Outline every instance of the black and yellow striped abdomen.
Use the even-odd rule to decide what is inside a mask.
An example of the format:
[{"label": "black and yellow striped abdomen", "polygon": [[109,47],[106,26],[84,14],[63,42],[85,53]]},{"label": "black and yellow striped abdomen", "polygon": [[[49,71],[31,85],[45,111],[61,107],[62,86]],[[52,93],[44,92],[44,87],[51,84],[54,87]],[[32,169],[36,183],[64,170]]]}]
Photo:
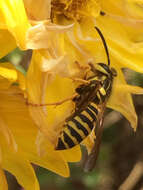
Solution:
[{"label": "black and yellow striped abdomen", "polygon": [[67,149],[71,148],[78,144],[80,144],[83,140],[84,139],[90,134],[95,125],[96,119],[97,121],[98,113],[98,109],[96,104],[92,102],[80,113],[79,113],[69,121],[65,124],[65,127],[59,139],[58,138],[58,143],[56,149],[56,150],[60,150]]},{"label": "black and yellow striped abdomen", "polygon": [[90,83],[87,85],[83,85],[79,86],[76,90],[78,92],[79,96],[76,100],[76,107],[75,111],[68,121],[64,124],[64,127],[58,139],[58,144],[57,142],[56,150],[62,150],[71,148],[81,143],[91,132],[96,125],[97,120],[99,120],[99,115],[101,115],[101,111],[103,114],[103,110],[101,110],[101,108],[104,103],[104,107],[111,93],[112,87],[113,77],[117,73],[113,73],[109,66],[103,63],[99,63],[98,65],[97,63],[97,67],[94,72],[96,73],[91,77],[87,79]]}]

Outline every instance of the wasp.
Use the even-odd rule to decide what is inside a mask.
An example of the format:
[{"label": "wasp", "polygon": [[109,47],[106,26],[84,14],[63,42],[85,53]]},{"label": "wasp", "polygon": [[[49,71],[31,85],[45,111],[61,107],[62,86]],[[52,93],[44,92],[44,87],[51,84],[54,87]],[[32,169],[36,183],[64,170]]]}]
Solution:
[{"label": "wasp", "polygon": [[[39,104],[41,105],[34,104],[37,106],[60,105],[66,101],[73,100],[75,104],[75,108],[72,114],[65,120],[63,129],[59,135],[55,149],[56,150],[64,150],[69,149],[79,144],[86,138],[90,135],[93,129],[96,137],[94,145],[88,157],[84,167],[85,171],[92,170],[96,162],[99,151],[103,128],[103,116],[106,106],[108,100],[110,96],[112,91],[113,81],[115,76],[117,76],[117,73],[115,69],[110,67],[110,61],[109,52],[107,47],[106,42],[102,33],[98,27],[95,27],[101,39],[104,46],[107,57],[107,63],[97,63],[94,65],[93,63],[89,63],[90,69],[91,74],[85,78],[85,80],[80,79],[79,82],[84,82],[75,89],[76,93],[76,96],[71,96],[75,98],[68,98],[60,102],[48,104]],[[35,105],[33,104],[28,102],[28,105]]]},{"label": "wasp", "polygon": [[99,147],[101,139],[103,127],[102,128],[103,120],[103,116],[106,106],[107,102],[112,90],[113,80],[117,74],[115,69],[110,67],[110,63],[109,52],[107,47],[106,42],[99,28],[95,27],[95,28],[100,36],[104,46],[105,50],[107,56],[108,64],[102,63],[96,63],[95,66],[90,62],[89,65],[91,69],[92,75],[86,79],[89,83],[79,85],[75,90],[78,95],[72,100],[75,102],[75,109],[72,115],[66,119],[63,129],[58,139],[57,145],[55,149],[58,150],[62,150],[69,149],[79,144],[90,134],[92,130],[95,130],[96,140],[95,138],[95,143],[87,160],[85,164],[85,170],[88,171],[93,168],[96,161],[99,150]]}]

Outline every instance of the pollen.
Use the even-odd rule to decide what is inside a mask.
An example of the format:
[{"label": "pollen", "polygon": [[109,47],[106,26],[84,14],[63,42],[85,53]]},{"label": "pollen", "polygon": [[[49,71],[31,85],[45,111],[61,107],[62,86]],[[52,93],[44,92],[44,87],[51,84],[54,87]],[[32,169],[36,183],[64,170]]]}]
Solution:
[{"label": "pollen", "polygon": [[78,21],[82,19],[83,15],[82,13],[84,12],[84,8],[86,7],[87,3],[88,0],[68,0],[70,1],[64,0],[52,0],[52,17],[56,16],[57,15],[62,15],[66,17],[67,19],[74,20],[78,20]]}]

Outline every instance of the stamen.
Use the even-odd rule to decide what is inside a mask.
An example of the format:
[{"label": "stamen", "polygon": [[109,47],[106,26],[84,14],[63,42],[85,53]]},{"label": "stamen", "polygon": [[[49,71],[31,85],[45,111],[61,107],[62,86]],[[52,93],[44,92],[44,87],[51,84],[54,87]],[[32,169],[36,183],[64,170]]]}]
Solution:
[{"label": "stamen", "polygon": [[80,10],[81,12],[82,10],[86,5],[87,4],[87,0],[71,0],[67,1],[59,0],[52,0],[51,5],[52,3],[52,13],[58,15],[63,15],[67,17],[68,19],[72,19],[79,20],[82,18],[82,14],[80,14]]}]

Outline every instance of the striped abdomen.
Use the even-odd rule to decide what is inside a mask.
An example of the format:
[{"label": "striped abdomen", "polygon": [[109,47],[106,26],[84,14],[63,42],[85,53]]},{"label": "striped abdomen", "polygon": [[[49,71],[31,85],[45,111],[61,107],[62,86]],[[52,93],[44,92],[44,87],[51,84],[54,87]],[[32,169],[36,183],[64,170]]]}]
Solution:
[{"label": "striped abdomen", "polygon": [[[86,80],[90,81],[90,84],[84,86],[80,86],[76,89],[79,94],[80,99],[78,100],[77,98],[77,111],[71,116],[69,120],[65,123],[64,128],[60,135],[56,148],[56,150],[62,150],[71,148],[81,143],[91,132],[95,126],[101,112],[103,113],[103,109],[102,111],[101,108],[103,105],[105,106],[108,99],[111,93],[113,78],[116,75],[110,69],[108,65],[102,63],[98,63],[95,71],[96,75]],[[83,110],[79,111],[82,106],[84,106]],[[84,105],[84,101],[86,103],[87,100],[87,105]]]},{"label": "striped abdomen", "polygon": [[78,144],[80,144],[83,140],[84,139],[90,134],[95,125],[96,119],[97,121],[98,113],[98,109],[96,104],[92,102],[87,106],[87,108],[80,113],[79,113],[74,117],[68,121],[65,125],[65,127],[61,134],[61,135],[58,140],[58,144],[57,145],[56,150],[62,150],[71,148]]}]

